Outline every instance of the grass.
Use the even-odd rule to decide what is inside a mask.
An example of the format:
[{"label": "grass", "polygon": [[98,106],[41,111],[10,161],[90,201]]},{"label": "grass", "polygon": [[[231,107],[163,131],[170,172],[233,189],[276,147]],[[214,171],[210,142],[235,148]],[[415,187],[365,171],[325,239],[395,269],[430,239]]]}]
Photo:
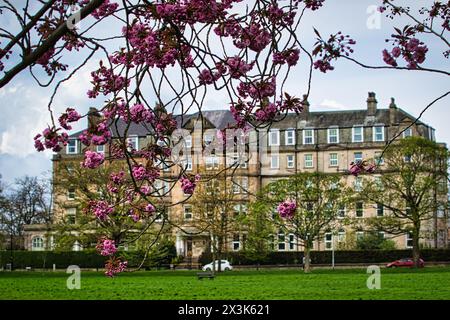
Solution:
[{"label": "grass", "polygon": [[429,267],[422,269],[381,269],[381,290],[369,290],[365,284],[369,276],[364,269],[315,270],[310,274],[305,274],[300,270],[235,271],[221,274],[212,280],[207,279],[197,280],[196,271],[152,271],[129,273],[124,273],[113,279],[105,277],[102,273],[92,272],[81,272],[81,290],[69,290],[66,286],[66,280],[71,275],[61,272],[0,272],[0,299],[96,299],[148,299],[152,300],[161,299],[169,300],[178,299],[192,300],[197,299],[270,300],[372,299],[450,299],[450,267]]}]

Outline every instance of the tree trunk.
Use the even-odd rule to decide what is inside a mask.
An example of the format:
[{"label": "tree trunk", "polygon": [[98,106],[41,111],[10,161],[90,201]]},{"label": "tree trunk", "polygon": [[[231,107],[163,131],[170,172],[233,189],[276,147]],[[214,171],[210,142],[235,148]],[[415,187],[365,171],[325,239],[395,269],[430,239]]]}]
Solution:
[{"label": "tree trunk", "polygon": [[413,259],[415,269],[420,267],[420,256],[419,237],[419,232],[417,229],[413,231]]},{"label": "tree trunk", "polygon": [[305,273],[309,273],[311,271],[310,258],[310,248],[309,244],[307,244],[305,245],[304,254],[304,271]]}]

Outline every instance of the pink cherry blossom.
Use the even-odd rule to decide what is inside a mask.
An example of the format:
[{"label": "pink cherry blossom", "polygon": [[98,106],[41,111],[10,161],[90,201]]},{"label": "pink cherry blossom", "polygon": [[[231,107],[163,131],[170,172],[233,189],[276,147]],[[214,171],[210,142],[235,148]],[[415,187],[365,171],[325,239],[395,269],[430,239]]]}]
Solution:
[{"label": "pink cherry blossom", "polygon": [[295,201],[285,200],[278,205],[277,210],[280,216],[280,217],[288,219],[293,218],[295,214],[297,207]]},{"label": "pink cherry blossom", "polygon": [[114,210],[114,209],[110,204],[105,201],[101,200],[94,200],[90,201],[86,209],[85,210],[94,214],[99,220],[104,221]]},{"label": "pink cherry blossom", "polygon": [[82,161],[82,166],[87,168],[94,169],[98,167],[104,162],[105,158],[103,153],[94,152],[94,151],[87,150],[85,153],[85,157],[83,163]]},{"label": "pink cherry blossom", "polygon": [[110,256],[114,255],[117,251],[117,249],[115,245],[115,242],[116,241],[105,238],[104,237],[96,247],[97,251],[103,256]]}]

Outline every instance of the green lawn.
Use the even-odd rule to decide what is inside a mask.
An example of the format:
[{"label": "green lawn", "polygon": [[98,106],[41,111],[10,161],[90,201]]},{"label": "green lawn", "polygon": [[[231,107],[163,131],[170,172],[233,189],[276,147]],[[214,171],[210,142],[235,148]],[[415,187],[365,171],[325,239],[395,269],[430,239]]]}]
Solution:
[{"label": "green lawn", "polygon": [[233,271],[220,275],[212,280],[207,279],[197,280],[196,271],[155,271],[124,273],[113,279],[105,277],[102,273],[90,272],[81,272],[81,290],[69,290],[66,286],[67,274],[60,272],[0,272],[0,299],[169,299],[239,299],[244,300],[257,299],[268,300],[291,299],[296,300],[307,299],[311,300],[322,299],[450,299],[450,267],[428,267],[420,270],[404,269],[381,269],[381,290],[369,290],[366,285],[368,275],[364,269],[315,270],[310,274],[305,274],[300,270]]}]

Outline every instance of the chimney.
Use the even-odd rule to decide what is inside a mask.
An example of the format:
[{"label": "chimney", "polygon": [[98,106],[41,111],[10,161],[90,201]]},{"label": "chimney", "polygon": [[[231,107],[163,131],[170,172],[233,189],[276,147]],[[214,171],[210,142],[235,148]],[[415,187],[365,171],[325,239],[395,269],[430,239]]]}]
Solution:
[{"label": "chimney", "polygon": [[370,116],[375,116],[377,109],[377,101],[374,92],[370,92],[368,93],[367,104],[367,115]]},{"label": "chimney", "polygon": [[93,107],[90,107],[88,114],[88,130],[92,129],[93,127],[98,125],[98,124],[102,119],[101,115],[97,109]]},{"label": "chimney", "polygon": [[307,95],[303,95],[303,98],[302,103],[303,109],[302,113],[304,114],[304,118],[307,119],[308,119],[309,115],[309,110],[310,104],[308,100],[308,96]]},{"label": "chimney", "polygon": [[391,98],[391,102],[389,106],[389,118],[390,124],[394,124],[397,123],[397,107],[395,103],[395,99],[393,98]]}]

